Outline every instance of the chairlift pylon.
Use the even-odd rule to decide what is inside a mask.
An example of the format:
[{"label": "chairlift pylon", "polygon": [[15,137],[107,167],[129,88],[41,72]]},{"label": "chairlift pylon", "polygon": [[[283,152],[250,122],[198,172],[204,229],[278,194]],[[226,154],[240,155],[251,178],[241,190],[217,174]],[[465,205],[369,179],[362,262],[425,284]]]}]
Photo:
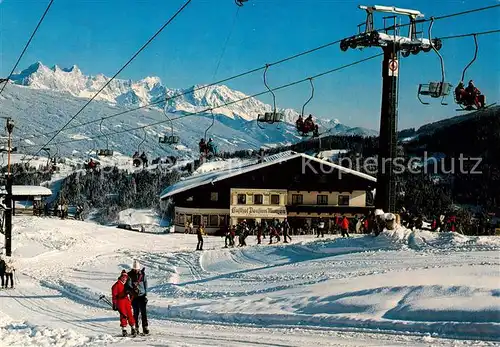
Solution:
[{"label": "chairlift pylon", "polygon": [[105,134],[102,130],[102,124],[104,120],[104,118],[102,118],[100,124],[100,130],[101,134],[105,137],[106,141],[106,149],[100,149],[97,151],[97,155],[100,156],[110,157],[113,156],[113,151],[109,149],[109,140],[107,134]]},{"label": "chairlift pylon", "polygon": [[441,81],[436,81],[430,82],[426,84],[420,84],[417,93],[417,97],[420,102],[425,105],[429,105],[429,103],[422,100],[421,96],[429,96],[433,98],[441,98],[441,105],[448,105],[445,101],[446,96],[448,96],[453,86],[449,83],[445,81],[445,69],[444,60],[442,56],[439,52],[438,47],[436,47],[435,42],[439,42],[442,40],[432,40],[432,29],[435,21],[434,17],[430,17],[431,22],[428,31],[429,40],[431,48],[438,56],[440,60],[441,72]]},{"label": "chairlift pylon", "polygon": [[276,100],[276,96],[272,89],[271,89],[267,83],[267,72],[271,64],[266,64],[264,72],[263,79],[265,85],[268,90],[272,95],[273,99],[273,112],[266,112],[263,114],[258,114],[257,119],[257,124],[261,129],[265,129],[258,123],[264,123],[271,124],[278,123],[282,122],[284,118],[284,114],[281,112],[277,112]]},{"label": "chairlift pylon", "polygon": [[159,143],[164,144],[172,145],[177,144],[180,142],[180,137],[175,135],[174,134],[173,123],[172,119],[168,116],[168,110],[167,112],[168,103],[169,99],[167,98],[165,103],[164,110],[164,114],[170,123],[171,133],[170,135],[164,134],[165,135],[159,137]]}]

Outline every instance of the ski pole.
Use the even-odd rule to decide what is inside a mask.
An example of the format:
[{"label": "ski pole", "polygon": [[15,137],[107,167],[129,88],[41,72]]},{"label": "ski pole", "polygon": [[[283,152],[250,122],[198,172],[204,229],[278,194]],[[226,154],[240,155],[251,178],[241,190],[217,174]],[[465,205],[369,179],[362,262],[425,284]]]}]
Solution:
[{"label": "ski pole", "polygon": [[[113,304],[111,302],[105,295],[101,295],[98,300],[99,301],[101,300],[107,304],[111,307],[113,308]],[[117,310],[121,316],[124,316],[127,320],[128,318],[128,316],[124,314],[117,308]]]}]

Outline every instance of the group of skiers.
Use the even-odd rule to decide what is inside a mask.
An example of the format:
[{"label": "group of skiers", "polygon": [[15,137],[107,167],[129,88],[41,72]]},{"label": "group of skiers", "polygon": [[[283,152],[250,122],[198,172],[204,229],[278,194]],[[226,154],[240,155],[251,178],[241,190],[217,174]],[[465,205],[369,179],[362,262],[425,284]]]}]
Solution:
[{"label": "group of skiers", "polygon": [[[291,234],[293,233],[289,221],[285,218],[282,222],[277,219],[274,219],[270,222],[264,220],[260,223],[255,224],[251,224],[244,220],[243,220],[236,225],[234,225],[225,232],[225,248],[231,247],[235,247],[235,239],[238,235],[239,247],[246,246],[246,238],[251,234],[256,235],[257,240],[257,244],[262,244],[262,240],[269,236],[269,244],[273,244],[273,240],[276,242],[280,242],[283,236],[283,243],[288,243],[292,241]],[[350,223],[346,215],[341,217],[337,217],[339,228],[341,231],[343,237],[350,237],[349,232]],[[326,229],[324,220],[319,219],[315,229],[317,237],[324,237],[325,231]]]},{"label": "group of skiers", "polygon": [[120,275],[112,287],[112,307],[114,311],[118,311],[120,318],[120,325],[122,329],[122,335],[127,337],[127,322],[131,329],[131,335],[136,336],[139,331],[139,313],[141,318],[143,334],[149,334],[147,314],[147,289],[148,285],[144,267],[141,269],[140,263],[136,260],[134,260],[132,268],[129,272],[122,270]]},{"label": "group of skiers", "polygon": [[14,288],[14,277],[15,269],[13,261],[11,257],[7,257],[5,260],[3,256],[0,256],[0,270],[1,288],[5,289],[9,287],[9,281],[10,283],[10,288]]}]

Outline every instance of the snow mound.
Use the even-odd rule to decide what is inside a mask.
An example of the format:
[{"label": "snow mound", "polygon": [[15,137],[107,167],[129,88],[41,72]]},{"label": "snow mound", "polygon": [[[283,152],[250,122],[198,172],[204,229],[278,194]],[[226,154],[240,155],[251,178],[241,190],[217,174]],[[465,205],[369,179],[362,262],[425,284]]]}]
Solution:
[{"label": "snow mound", "polygon": [[2,341],[2,346],[21,347],[45,347],[43,346],[64,347],[102,346],[119,341],[110,335],[86,336],[71,330],[65,329],[52,329],[30,325],[28,322],[18,322],[12,321],[3,317],[0,322],[0,341]]},{"label": "snow mound", "polygon": [[393,230],[385,230],[378,237],[385,240],[389,243],[416,250],[429,250],[433,249],[440,250],[468,251],[475,250],[500,250],[500,239],[496,238],[487,238],[476,236],[467,236],[454,232],[432,232],[425,230],[411,230],[402,226],[398,226]]},{"label": "snow mound", "polygon": [[118,223],[124,224],[128,224],[133,226],[136,225],[151,225],[160,226],[160,219],[158,215],[153,211],[149,209],[144,210],[130,209],[120,211],[118,219]]}]

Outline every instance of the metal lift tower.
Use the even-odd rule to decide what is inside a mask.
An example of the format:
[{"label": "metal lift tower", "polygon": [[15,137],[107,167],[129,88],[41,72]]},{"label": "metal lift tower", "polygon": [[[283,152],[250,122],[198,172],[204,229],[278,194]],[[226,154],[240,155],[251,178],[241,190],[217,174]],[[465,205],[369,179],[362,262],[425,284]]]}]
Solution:
[{"label": "metal lift tower", "polygon": [[[400,52],[403,57],[407,57],[411,54],[415,55],[423,51],[428,53],[432,50],[431,38],[427,39],[418,36],[422,33],[417,31],[417,24],[423,15],[419,11],[385,6],[360,6],[359,8],[366,11],[367,16],[366,21],[358,25],[358,34],[340,41],[340,47],[342,51],[346,51],[350,48],[381,47],[384,54],[382,72],[383,84],[380,125],[377,187],[375,201],[375,207],[388,212],[395,212],[396,188],[396,179],[393,166],[397,147],[397,122],[399,62],[398,57]],[[374,12],[390,13],[394,15],[384,17],[384,28],[380,30],[374,29]],[[398,16],[409,17],[410,23],[403,26],[408,28],[408,34],[404,36],[399,35],[401,25],[397,25]],[[440,39],[433,39],[432,44],[438,51],[442,46]],[[385,22],[389,19],[393,21],[393,25],[388,27]]]}]

